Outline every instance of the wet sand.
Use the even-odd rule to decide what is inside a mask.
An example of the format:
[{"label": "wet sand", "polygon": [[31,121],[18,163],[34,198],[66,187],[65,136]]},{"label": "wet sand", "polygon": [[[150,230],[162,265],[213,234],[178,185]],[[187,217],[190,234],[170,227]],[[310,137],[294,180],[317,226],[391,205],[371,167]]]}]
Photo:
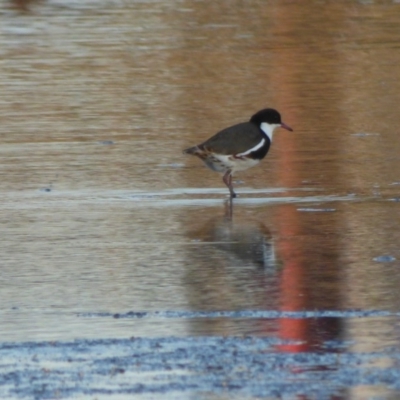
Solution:
[{"label": "wet sand", "polygon": [[[340,398],[346,396],[344,388],[361,387],[377,396],[384,392],[380,386],[382,381],[393,392],[400,389],[399,370],[389,362],[400,357],[386,352],[363,353],[359,352],[341,352],[350,344],[334,342],[327,344],[323,352],[299,353],[291,351],[297,344],[268,337],[214,337],[161,338],[157,339],[139,338],[46,343],[30,343],[1,346],[3,376],[0,394],[5,398],[75,398],[120,399],[124,398],[147,399],[165,398],[172,399],[186,399],[196,393],[197,399],[231,398],[235,399],[252,398],[278,398],[296,396],[303,394],[317,399]],[[19,360],[18,364],[9,363],[17,356]],[[16,384],[12,387],[8,385],[12,379]]]}]

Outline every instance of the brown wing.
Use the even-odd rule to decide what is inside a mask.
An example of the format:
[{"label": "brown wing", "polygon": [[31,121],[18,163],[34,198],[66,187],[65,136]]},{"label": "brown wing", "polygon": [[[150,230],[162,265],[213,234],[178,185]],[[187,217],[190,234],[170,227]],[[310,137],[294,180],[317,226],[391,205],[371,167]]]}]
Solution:
[{"label": "brown wing", "polygon": [[257,126],[249,122],[245,122],[227,128],[219,132],[206,141],[197,146],[200,149],[224,155],[231,155],[244,152],[254,147],[261,142],[261,140],[265,137]]}]

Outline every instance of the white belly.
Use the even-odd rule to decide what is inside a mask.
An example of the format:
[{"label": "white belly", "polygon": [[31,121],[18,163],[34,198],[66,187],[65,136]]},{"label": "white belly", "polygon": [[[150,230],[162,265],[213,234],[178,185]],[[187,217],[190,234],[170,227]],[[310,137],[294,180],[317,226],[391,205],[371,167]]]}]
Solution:
[{"label": "white belly", "polygon": [[258,164],[261,161],[245,157],[236,158],[236,157],[225,155],[217,155],[213,154],[212,157],[207,160],[204,160],[209,167],[214,170],[218,172],[224,173],[231,169],[232,174],[238,171],[242,171],[252,167]]}]

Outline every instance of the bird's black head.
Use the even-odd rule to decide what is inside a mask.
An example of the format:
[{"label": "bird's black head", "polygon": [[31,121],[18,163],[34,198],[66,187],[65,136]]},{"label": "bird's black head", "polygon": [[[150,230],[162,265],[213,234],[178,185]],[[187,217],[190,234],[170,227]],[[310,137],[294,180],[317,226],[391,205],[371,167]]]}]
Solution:
[{"label": "bird's black head", "polygon": [[281,124],[281,116],[279,112],[274,109],[270,108],[268,108],[259,111],[251,117],[250,122],[252,122],[258,125],[258,126],[262,124],[261,123],[265,122],[269,124]]},{"label": "bird's black head", "polygon": [[289,126],[282,122],[280,113],[276,110],[271,108],[267,108],[259,111],[251,117],[250,121],[260,127],[262,125],[261,124],[265,123],[269,125],[275,125],[275,127],[279,126],[287,130],[292,131],[293,131],[293,129],[289,127]]}]

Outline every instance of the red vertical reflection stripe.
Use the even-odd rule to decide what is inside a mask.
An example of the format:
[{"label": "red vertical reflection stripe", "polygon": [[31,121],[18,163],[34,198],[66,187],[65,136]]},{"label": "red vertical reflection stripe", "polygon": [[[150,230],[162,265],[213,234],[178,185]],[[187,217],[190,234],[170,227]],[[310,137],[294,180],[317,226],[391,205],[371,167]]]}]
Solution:
[{"label": "red vertical reflection stripe", "polygon": [[[293,206],[280,207],[278,218],[279,237],[286,239],[278,243],[279,252],[285,261],[284,268],[282,272],[280,290],[281,297],[280,302],[282,311],[299,311],[305,309],[307,300],[302,290],[304,283],[305,267],[302,262],[303,258],[296,250],[296,242],[289,239],[293,237],[299,237],[300,227],[299,215]],[[296,96],[295,89],[291,87],[291,76],[296,73],[295,67],[296,63],[292,62],[292,58],[296,56],[292,50],[281,50],[274,55],[275,64],[273,69],[272,78],[278,89],[276,96],[277,107],[282,113],[283,121],[293,127],[294,133],[285,132],[279,136],[280,148],[285,150],[279,152],[277,169],[279,176],[279,182],[286,187],[292,187],[298,185],[298,178],[293,158],[296,153],[296,142],[295,138],[296,130],[296,122],[293,115],[288,114],[285,110],[292,96]],[[300,352],[308,349],[308,319],[281,318],[279,322],[279,337],[285,341],[289,341],[293,343],[279,346],[280,351],[291,352]],[[285,25],[291,25],[291,17],[287,13],[287,9],[283,3],[277,3],[274,18],[280,22],[275,25],[275,29],[285,29]]]}]

